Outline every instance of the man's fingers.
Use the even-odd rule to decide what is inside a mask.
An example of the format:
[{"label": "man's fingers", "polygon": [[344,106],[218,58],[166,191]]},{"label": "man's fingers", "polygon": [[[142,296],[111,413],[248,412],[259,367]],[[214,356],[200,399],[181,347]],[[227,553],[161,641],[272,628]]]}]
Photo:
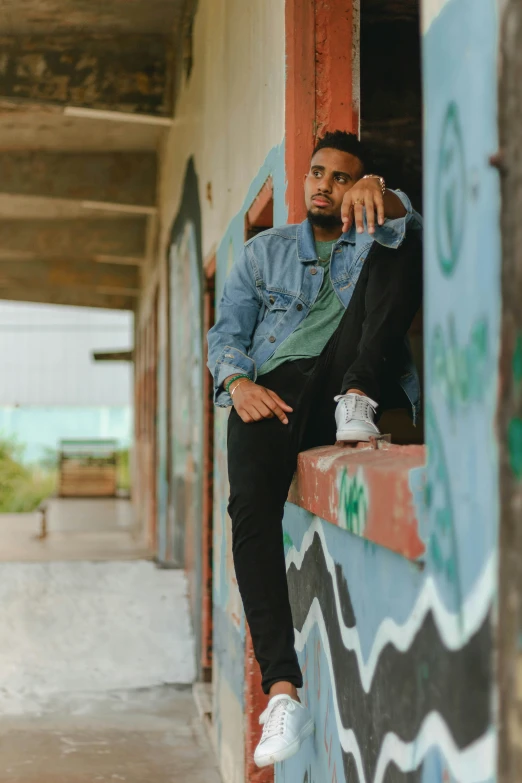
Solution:
[{"label": "man's fingers", "polygon": [[288,419],[286,413],[273,401],[271,401],[270,405],[273,413],[284,425],[288,424]]},{"label": "man's fingers", "polygon": [[293,408],[287,404],[281,399],[277,393],[267,388],[266,390],[268,394],[282,409],[288,412],[293,412]]},{"label": "man's fingers", "polygon": [[368,233],[372,235],[375,231],[375,214],[374,199],[372,193],[365,193],[365,204]]},{"label": "man's fingers", "polygon": [[377,219],[379,225],[383,225],[385,221],[385,215],[384,200],[383,196],[381,192],[374,195],[374,200],[377,212]]},{"label": "man's fingers", "polygon": [[256,401],[256,407],[259,413],[265,418],[273,418],[274,414],[273,410],[270,404],[265,404],[264,400]]},{"label": "man's fingers", "polygon": [[288,424],[288,418],[285,412],[268,392],[265,399],[266,404],[272,413],[272,414],[278,417],[283,424]]},{"label": "man's fingers", "polygon": [[348,231],[352,225],[354,217],[353,206],[352,202],[348,199],[346,197],[343,201],[341,213],[342,224],[342,230],[344,233]]},{"label": "man's fingers", "polygon": [[236,408],[240,416],[245,423],[257,422],[266,419],[277,417],[283,424],[288,424],[287,412],[292,412],[293,409],[288,405],[274,392],[268,389],[261,387],[256,387],[256,394],[252,396],[247,400],[242,400],[238,407]]},{"label": "man's fingers", "polygon": [[361,200],[357,200],[358,203],[354,203],[354,213],[356,228],[358,233],[364,233],[364,205]]}]

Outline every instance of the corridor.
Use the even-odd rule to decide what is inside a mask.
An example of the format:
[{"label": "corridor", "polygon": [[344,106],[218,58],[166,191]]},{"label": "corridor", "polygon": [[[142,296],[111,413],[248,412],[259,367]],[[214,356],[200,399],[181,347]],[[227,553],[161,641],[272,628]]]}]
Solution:
[{"label": "corridor", "polygon": [[[102,501],[52,501],[48,539],[37,540],[37,517],[21,515],[18,537],[9,551],[8,532],[16,529],[16,515],[0,515],[0,540],[5,561],[0,566],[0,783],[97,783],[123,781],[130,783],[220,783],[213,754],[191,692],[194,678],[194,641],[188,613],[185,573],[180,570],[161,570],[144,557],[142,543],[132,551],[122,533],[134,530],[125,502],[121,509]],[[86,546],[85,535],[97,535],[97,548]],[[28,553],[27,562],[12,562],[15,551],[23,561],[24,542]],[[119,526],[121,539],[115,538]],[[36,562],[39,548],[41,562]]]}]

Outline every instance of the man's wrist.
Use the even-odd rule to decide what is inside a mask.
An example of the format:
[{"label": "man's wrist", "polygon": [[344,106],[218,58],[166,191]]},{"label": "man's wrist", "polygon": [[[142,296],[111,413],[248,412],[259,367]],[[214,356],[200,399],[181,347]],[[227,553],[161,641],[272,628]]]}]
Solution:
[{"label": "man's wrist", "polygon": [[382,195],[384,196],[387,190],[385,179],[380,175],[376,174],[368,174],[362,177],[362,179],[377,179],[381,188]]},{"label": "man's wrist", "polygon": [[229,389],[229,393],[232,399],[234,394],[238,388],[241,384],[252,383],[251,379],[247,376],[243,376],[235,380],[230,384]]},{"label": "man's wrist", "polygon": [[226,392],[230,394],[237,381],[245,379],[250,380],[249,376],[245,373],[234,373],[226,378],[223,383],[223,387]]}]

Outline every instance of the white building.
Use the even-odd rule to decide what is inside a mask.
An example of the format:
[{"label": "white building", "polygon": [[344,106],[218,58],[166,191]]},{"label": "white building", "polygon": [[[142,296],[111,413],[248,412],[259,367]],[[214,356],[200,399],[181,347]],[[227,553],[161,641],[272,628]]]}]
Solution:
[{"label": "white building", "polygon": [[124,362],[94,362],[93,351],[128,351],[133,345],[133,318],[130,313],[95,309],[4,302],[0,302],[0,435],[14,436],[25,445],[27,459],[37,459],[45,447],[54,448],[62,437],[116,437],[123,445],[129,442],[132,429],[131,401],[132,385],[132,364]]}]

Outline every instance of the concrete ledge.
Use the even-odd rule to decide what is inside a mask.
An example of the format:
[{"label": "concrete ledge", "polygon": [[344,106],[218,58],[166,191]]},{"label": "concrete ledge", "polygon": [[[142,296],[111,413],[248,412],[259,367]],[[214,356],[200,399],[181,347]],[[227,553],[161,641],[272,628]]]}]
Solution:
[{"label": "concrete ledge", "polygon": [[290,491],[288,500],[323,519],[402,555],[411,560],[418,560],[425,553],[425,543],[418,528],[425,484],[424,468],[426,457],[424,446],[397,446],[385,444],[377,450],[364,444],[356,448],[344,446],[328,446],[304,452],[299,455],[297,471]]}]

